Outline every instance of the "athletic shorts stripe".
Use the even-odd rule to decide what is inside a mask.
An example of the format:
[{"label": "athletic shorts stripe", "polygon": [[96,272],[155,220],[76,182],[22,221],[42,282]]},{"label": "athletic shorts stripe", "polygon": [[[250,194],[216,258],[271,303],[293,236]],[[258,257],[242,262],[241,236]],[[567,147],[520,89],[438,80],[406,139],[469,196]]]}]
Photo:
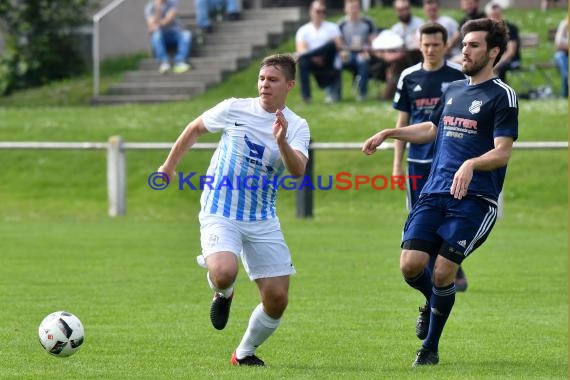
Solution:
[{"label": "athletic shorts stripe", "polygon": [[464,256],[468,256],[469,254],[474,248],[477,242],[482,238],[488,234],[495,222],[497,217],[497,211],[496,207],[489,205],[489,210],[486,214],[475,236],[467,247],[464,252]]}]

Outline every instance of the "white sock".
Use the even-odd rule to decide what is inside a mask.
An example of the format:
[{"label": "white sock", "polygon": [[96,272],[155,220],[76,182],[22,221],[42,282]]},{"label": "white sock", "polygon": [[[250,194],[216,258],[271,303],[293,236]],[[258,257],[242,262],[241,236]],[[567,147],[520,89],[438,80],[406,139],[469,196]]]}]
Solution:
[{"label": "white sock", "polygon": [[220,294],[225,298],[230,298],[233,292],[233,284],[229,287],[226,289],[220,289],[215,286],[212,281],[208,271],[207,276],[207,278],[210,288],[216,292]]},{"label": "white sock", "polygon": [[251,315],[247,329],[239,345],[236,350],[236,355],[238,359],[243,359],[244,357],[254,355],[257,348],[259,346],[276,330],[280,323],[281,319],[273,319],[263,311],[263,305],[259,304],[254,310]]}]

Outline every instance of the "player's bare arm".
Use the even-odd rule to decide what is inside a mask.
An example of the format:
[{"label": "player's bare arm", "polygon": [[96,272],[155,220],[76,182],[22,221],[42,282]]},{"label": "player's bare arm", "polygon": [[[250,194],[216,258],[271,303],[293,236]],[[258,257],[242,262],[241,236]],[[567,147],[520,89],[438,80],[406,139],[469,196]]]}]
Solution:
[{"label": "player's bare arm", "polygon": [[308,159],[300,152],[292,148],[287,141],[286,137],[288,125],[288,123],[280,109],[275,112],[276,118],[273,127],[273,134],[277,142],[285,166],[291,175],[297,178],[304,175]]},{"label": "player's bare arm", "polygon": [[430,142],[435,139],[437,132],[437,126],[430,121],[416,124],[403,128],[386,129],[379,132],[367,140],[364,144],[362,150],[367,155],[375,154],[376,149],[382,142],[388,138],[396,139],[413,143],[421,144]]},{"label": "player's bare arm", "polygon": [[159,167],[158,171],[166,174],[170,179],[174,178],[176,174],[175,170],[179,162],[190,147],[195,144],[199,136],[207,132],[201,116],[188,124],[173,145],[169,154],[163,165]]},{"label": "player's bare arm", "polygon": [[[395,176],[400,176],[404,175],[403,164],[406,142],[397,139],[394,143],[394,152],[393,169],[392,174]],[[410,118],[409,112],[399,111],[398,118],[396,124],[396,128],[401,128],[405,127],[409,124]]]},{"label": "player's bare arm", "polygon": [[469,185],[473,177],[473,171],[491,171],[506,166],[511,156],[513,144],[513,138],[509,137],[498,137],[494,139],[494,149],[493,149],[482,155],[465,161],[460,167],[454,176],[453,182],[451,187],[450,192],[456,199],[461,199],[467,194]]}]

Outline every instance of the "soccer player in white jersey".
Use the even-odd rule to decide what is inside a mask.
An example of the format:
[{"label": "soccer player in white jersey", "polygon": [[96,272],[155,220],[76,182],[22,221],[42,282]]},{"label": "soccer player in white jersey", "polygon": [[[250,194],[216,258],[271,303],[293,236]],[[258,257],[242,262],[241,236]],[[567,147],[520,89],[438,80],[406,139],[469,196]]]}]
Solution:
[{"label": "soccer player in white jersey", "polygon": [[265,58],[261,63],[258,78],[258,97],[241,99],[233,98],[224,100],[188,124],[174,144],[165,162],[158,170],[175,179],[177,165],[188,149],[206,132],[221,132],[222,136],[207,171],[208,178],[214,178],[204,189],[201,199],[200,223],[202,254],[197,260],[208,269],[207,279],[214,295],[210,310],[211,322],[216,329],[222,330],[228,321],[240,257],[248,277],[257,284],[261,302],[253,311],[244,335],[231,359],[232,365],[264,366],[264,362],[256,356],[256,350],[277,328],[288,303],[289,278],[295,271],[289,250],[285,242],[275,210],[275,205],[280,176],[286,170],[296,178],[304,175],[307,162],[310,134],[307,122],[285,105],[288,94],[295,85],[296,63],[291,55],[276,54]]},{"label": "soccer player in white jersey", "polygon": [[[369,156],[387,137],[414,143],[425,143],[436,140],[432,166],[428,179],[404,226],[401,246],[400,269],[407,284],[422,293],[429,301],[431,311],[427,336],[417,352],[413,366],[436,365],[439,361],[438,345],[443,329],[455,302],[455,275],[462,261],[481,245],[489,235],[497,218],[497,201],[504,182],[507,164],[511,155],[513,143],[518,137],[518,104],[514,90],[494,76],[493,68],[507,48],[508,32],[505,22],[486,19],[468,21],[461,29],[463,40],[463,55],[462,70],[470,79],[453,81],[442,95],[427,121],[402,128],[385,129],[371,137],[363,144],[363,152]],[[427,269],[430,256],[437,256],[432,276]]]}]

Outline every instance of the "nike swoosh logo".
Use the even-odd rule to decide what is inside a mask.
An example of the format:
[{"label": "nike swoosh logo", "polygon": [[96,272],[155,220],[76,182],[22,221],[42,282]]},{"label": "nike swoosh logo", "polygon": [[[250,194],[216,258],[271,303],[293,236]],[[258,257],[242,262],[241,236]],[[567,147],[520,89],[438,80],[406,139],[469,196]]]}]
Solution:
[{"label": "nike swoosh logo", "polygon": [[245,123],[241,123],[235,122],[234,125],[237,126],[245,126],[246,124]]}]

